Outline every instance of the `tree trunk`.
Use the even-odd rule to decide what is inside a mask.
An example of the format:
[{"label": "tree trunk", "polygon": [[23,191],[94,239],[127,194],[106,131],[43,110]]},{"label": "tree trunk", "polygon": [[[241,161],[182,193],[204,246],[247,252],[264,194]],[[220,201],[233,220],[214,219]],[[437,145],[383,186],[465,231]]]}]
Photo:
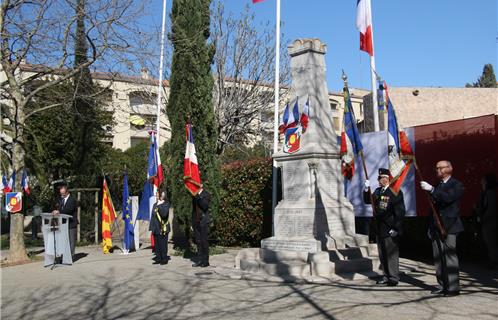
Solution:
[{"label": "tree trunk", "polygon": [[[23,146],[24,142],[23,135],[23,126],[25,118],[24,109],[25,104],[20,93],[16,91],[15,100],[17,114],[14,119],[14,130],[15,132],[14,147],[12,159],[14,172],[16,172],[17,177],[14,186],[14,191],[21,191],[21,171],[24,167],[24,151]],[[15,263],[24,262],[29,260],[25,247],[24,238],[24,216],[22,212],[10,214],[10,244],[9,253],[7,258],[9,263]]]}]

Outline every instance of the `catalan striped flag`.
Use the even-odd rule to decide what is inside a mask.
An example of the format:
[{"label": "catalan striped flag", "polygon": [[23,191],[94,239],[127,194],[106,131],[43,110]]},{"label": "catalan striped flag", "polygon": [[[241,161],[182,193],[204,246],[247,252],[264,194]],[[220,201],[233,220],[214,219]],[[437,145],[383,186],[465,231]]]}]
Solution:
[{"label": "catalan striped flag", "polygon": [[103,248],[103,253],[107,255],[112,247],[111,230],[111,226],[113,222],[117,216],[115,211],[105,177],[104,176],[103,186],[103,190],[102,213],[102,236],[103,240],[102,244]]}]

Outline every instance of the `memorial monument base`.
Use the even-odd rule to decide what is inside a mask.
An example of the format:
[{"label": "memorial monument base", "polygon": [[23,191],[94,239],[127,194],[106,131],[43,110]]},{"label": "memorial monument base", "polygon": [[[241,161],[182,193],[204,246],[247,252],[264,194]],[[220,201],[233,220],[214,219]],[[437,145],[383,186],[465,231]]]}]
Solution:
[{"label": "memorial monument base", "polygon": [[370,274],[378,270],[379,262],[377,245],[368,243],[368,237],[363,235],[354,235],[335,239],[327,237],[327,246],[324,250],[320,241],[313,239],[278,239],[274,237],[261,240],[261,248],[247,248],[238,252],[235,263],[236,268],[245,271],[289,278],[302,279],[314,276],[327,278],[336,275],[348,275],[355,273]]}]

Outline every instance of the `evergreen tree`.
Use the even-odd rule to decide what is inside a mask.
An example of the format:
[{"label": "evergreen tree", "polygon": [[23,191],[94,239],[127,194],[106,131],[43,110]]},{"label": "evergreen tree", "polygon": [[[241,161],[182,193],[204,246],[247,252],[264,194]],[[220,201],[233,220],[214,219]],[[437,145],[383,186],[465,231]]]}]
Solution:
[{"label": "evergreen tree", "polygon": [[[27,106],[27,110],[30,115],[25,121],[26,159],[26,164],[32,174],[36,175],[40,185],[44,186],[55,180],[63,178],[72,180],[71,187],[79,186],[84,187],[95,186],[96,176],[101,174],[102,163],[105,159],[104,145],[102,141],[105,135],[104,126],[112,124],[112,115],[103,109],[103,104],[109,100],[109,92],[92,82],[87,55],[87,42],[85,30],[85,0],[78,0],[76,7],[76,28],[74,34],[74,64],[75,68],[82,66],[81,70],[71,79],[50,87],[38,93]],[[27,90],[33,90],[46,83],[41,80],[32,84]]]},{"label": "evergreen tree", "polygon": [[481,76],[477,81],[472,84],[468,83],[467,82],[466,87],[471,87],[492,88],[496,88],[497,86],[497,82],[495,74],[493,68],[492,64],[487,64],[485,65],[484,66],[483,71]]},{"label": "evergreen tree", "polygon": [[170,81],[171,89],[167,111],[168,118],[171,124],[172,136],[170,144],[171,166],[170,184],[171,192],[171,200],[175,210],[175,215],[184,227],[187,235],[191,216],[191,196],[183,183],[183,164],[185,148],[185,124],[189,117],[193,127],[193,132],[202,181],[205,187],[212,195],[210,210],[215,220],[219,202],[220,167],[216,154],[217,132],[212,101],[213,85],[214,80],[211,71],[215,46],[206,42],[210,35],[210,0],[174,0],[172,10],[172,32],[170,36],[174,48]]}]

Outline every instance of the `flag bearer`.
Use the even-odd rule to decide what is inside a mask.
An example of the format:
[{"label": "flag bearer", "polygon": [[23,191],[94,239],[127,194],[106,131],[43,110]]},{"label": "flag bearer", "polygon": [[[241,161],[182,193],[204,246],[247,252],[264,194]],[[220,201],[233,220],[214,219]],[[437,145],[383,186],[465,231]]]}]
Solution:
[{"label": "flag bearer", "polygon": [[191,266],[196,267],[209,267],[209,246],[208,242],[209,230],[209,226],[211,222],[211,218],[209,214],[209,206],[211,195],[207,191],[202,188],[199,191],[193,198],[192,205],[193,208],[192,213],[192,222],[194,237],[197,247],[198,254],[197,261]]},{"label": "flag bearer", "polygon": [[164,265],[168,263],[169,258],[167,254],[168,244],[168,235],[170,231],[169,214],[170,204],[168,203],[166,194],[163,190],[163,192],[157,192],[157,202],[153,205],[151,221],[150,225],[150,229],[153,235],[155,244],[155,248],[156,256],[154,264],[159,264]]},{"label": "flag bearer", "polygon": [[365,180],[364,198],[364,202],[368,204],[373,200],[377,233],[377,240],[379,255],[383,271],[383,278],[377,281],[377,284],[392,286],[397,286],[399,279],[399,237],[402,231],[402,224],[405,213],[405,207],[403,194],[401,189],[397,195],[389,188],[391,176],[389,170],[384,168],[380,168],[378,178],[380,186],[373,192],[372,199],[370,196],[370,184],[369,180]]}]

